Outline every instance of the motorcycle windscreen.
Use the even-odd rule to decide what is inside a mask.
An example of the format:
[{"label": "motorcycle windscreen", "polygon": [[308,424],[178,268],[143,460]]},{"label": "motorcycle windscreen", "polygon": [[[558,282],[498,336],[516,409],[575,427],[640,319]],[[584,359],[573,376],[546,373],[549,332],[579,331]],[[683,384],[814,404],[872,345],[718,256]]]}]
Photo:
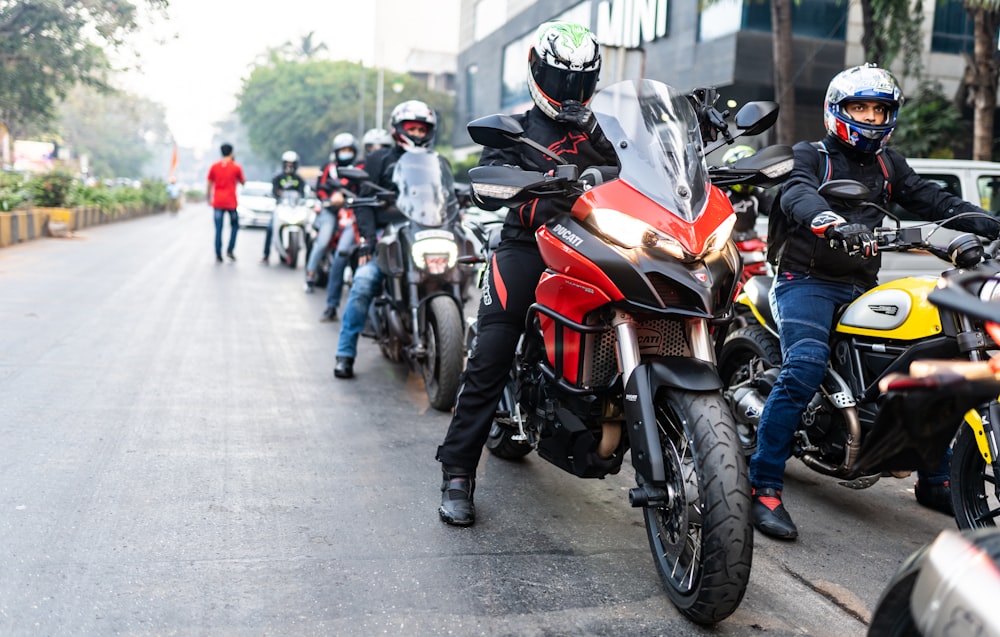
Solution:
[{"label": "motorcycle windscreen", "polygon": [[398,190],[396,205],[402,214],[415,223],[427,227],[439,227],[445,225],[458,211],[457,199],[454,194],[454,180],[452,174],[442,163],[437,153],[430,150],[418,148],[404,152],[395,165],[392,179]]},{"label": "motorcycle windscreen", "polygon": [[703,213],[707,205],[710,185],[697,116],[686,96],[668,85],[651,80],[632,80],[617,83],[600,90],[590,104],[604,133],[616,151],[621,167],[620,178],[641,193],[683,219],[693,221]]}]

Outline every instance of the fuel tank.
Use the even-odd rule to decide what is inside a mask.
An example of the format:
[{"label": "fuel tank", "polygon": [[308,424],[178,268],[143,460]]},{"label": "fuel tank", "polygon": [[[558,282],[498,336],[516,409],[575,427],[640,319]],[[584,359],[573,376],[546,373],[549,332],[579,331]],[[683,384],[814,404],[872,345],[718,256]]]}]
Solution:
[{"label": "fuel tank", "polygon": [[927,295],[935,286],[937,277],[906,277],[884,283],[866,292],[847,307],[840,318],[836,327],[838,333],[887,339],[916,340],[940,334],[942,330],[940,315],[936,307],[927,302]]}]

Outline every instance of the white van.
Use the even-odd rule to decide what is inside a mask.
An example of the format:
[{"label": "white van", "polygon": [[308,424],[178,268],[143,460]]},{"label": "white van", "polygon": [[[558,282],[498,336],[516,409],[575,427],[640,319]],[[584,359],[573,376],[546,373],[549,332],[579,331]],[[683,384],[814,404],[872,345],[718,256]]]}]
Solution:
[{"label": "white van", "polygon": [[968,160],[922,159],[907,159],[907,161],[917,174],[926,179],[936,182],[950,192],[991,212],[1000,212],[1000,163]]}]

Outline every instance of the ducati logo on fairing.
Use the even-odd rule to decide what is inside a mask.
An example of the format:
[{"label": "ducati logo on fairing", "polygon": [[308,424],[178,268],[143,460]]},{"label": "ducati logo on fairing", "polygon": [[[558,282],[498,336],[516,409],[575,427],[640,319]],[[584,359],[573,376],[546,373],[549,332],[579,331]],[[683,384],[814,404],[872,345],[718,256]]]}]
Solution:
[{"label": "ducati logo on fairing", "polygon": [[868,307],[872,312],[880,314],[884,314],[890,316],[896,316],[899,310],[898,306],[892,305],[869,305]]},{"label": "ducati logo on fairing", "polygon": [[574,247],[579,247],[584,239],[559,223],[552,227],[552,232],[557,236],[570,245]]}]

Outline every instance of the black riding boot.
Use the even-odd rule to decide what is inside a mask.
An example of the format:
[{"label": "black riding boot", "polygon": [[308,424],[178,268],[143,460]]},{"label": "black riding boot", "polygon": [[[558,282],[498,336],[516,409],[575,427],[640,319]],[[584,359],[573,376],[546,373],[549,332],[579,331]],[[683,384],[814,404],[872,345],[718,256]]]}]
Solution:
[{"label": "black riding boot", "polygon": [[473,497],[475,486],[474,472],[463,468],[450,466],[442,466],[442,499],[439,513],[440,519],[450,525],[461,526],[468,526],[473,524],[475,520],[475,511]]}]

